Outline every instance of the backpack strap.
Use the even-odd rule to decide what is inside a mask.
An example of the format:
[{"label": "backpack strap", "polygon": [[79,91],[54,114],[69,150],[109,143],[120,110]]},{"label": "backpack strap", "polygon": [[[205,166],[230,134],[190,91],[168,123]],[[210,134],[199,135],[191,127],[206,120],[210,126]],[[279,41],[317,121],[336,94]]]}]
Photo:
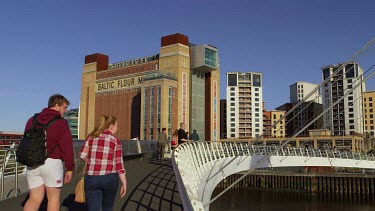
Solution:
[{"label": "backpack strap", "polygon": [[32,126],[32,128],[35,128],[38,123],[37,118],[37,117],[39,114],[40,113],[36,113],[33,117]]},{"label": "backpack strap", "polygon": [[[61,116],[57,116],[53,118],[47,123],[48,124],[43,125],[44,130],[46,131],[46,129],[52,125],[56,120],[61,119],[63,118]],[[52,149],[46,156],[46,158],[50,158],[49,157],[56,148],[58,146],[56,143],[55,147],[54,145]]]},{"label": "backpack strap", "polygon": [[47,123],[48,124],[43,125],[43,127],[45,130],[53,124],[56,120],[61,119],[63,118],[61,116],[57,116],[53,118]]}]

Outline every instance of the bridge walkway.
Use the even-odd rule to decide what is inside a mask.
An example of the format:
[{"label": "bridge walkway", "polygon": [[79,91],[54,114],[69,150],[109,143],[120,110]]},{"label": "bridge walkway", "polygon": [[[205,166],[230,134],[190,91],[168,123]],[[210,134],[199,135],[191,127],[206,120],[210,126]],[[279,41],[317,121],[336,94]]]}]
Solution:
[{"label": "bridge walkway", "polygon": [[[171,161],[169,158],[161,162],[147,156],[146,158],[124,159],[124,164],[127,171],[127,191],[126,196],[121,199],[117,194],[115,201],[114,210],[178,210],[182,210],[182,205]],[[76,211],[87,210],[85,204],[81,204],[74,202],[74,189],[76,184],[80,178],[80,175],[76,172],[81,172],[83,165],[79,164],[73,178],[71,183],[63,186],[61,194],[61,210]],[[23,193],[16,198],[15,197],[0,201],[0,207],[4,210],[21,210],[28,197],[28,193]],[[46,210],[46,202],[44,202],[39,210]]]}]

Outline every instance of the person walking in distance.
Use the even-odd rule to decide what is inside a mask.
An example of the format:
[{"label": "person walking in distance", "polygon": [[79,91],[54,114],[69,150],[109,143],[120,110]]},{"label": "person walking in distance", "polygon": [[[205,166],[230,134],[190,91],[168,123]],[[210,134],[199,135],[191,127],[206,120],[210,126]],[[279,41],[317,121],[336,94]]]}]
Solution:
[{"label": "person walking in distance", "polygon": [[178,131],[178,145],[182,144],[183,143],[191,141],[189,139],[188,141],[187,134],[185,131],[186,125],[185,123],[180,123],[180,129]]},{"label": "person walking in distance", "polygon": [[158,147],[160,159],[160,161],[161,163],[164,158],[165,148],[168,144],[168,136],[166,132],[166,128],[162,128],[162,132],[159,134],[158,139]]},{"label": "person walking in distance", "polygon": [[116,133],[118,128],[117,123],[117,119],[113,116],[107,116],[103,115],[99,119],[92,132],[89,134],[87,139],[81,150],[80,158],[87,162],[86,165],[86,169],[84,181],[84,186],[88,210],[95,210],[112,211],[120,180],[122,184],[120,191],[121,198],[125,196],[127,187],[126,174],[123,163],[122,152],[122,148],[120,140],[113,135]]},{"label": "person walking in distance", "polygon": [[194,129],[192,134],[190,135],[190,139],[194,141],[199,141],[199,139],[200,139],[198,134],[197,133],[195,129]]},{"label": "person walking in distance", "polygon": [[[68,122],[62,118],[59,118],[46,129],[46,146],[48,154],[49,155],[44,164],[34,167],[27,167],[27,181],[30,192],[29,198],[24,206],[24,211],[34,211],[38,210],[44,198],[45,192],[47,195],[48,202],[47,207],[48,211],[58,211],[60,208],[60,195],[62,184],[71,182],[74,165],[74,155],[72,138],[69,127]],[[65,97],[59,94],[55,94],[50,97],[48,101],[48,107],[43,109],[36,118],[37,123],[43,125],[47,124],[51,120],[57,117],[62,117],[70,103]],[[34,118],[32,116],[26,124],[25,131],[27,131],[32,128]],[[63,161],[66,169],[65,178],[64,176]]]}]

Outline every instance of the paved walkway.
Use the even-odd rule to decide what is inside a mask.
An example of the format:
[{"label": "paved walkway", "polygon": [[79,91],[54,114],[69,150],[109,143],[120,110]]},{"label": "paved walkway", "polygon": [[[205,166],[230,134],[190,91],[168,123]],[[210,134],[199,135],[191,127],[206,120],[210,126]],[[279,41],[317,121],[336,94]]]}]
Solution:
[{"label": "paved walkway", "polygon": [[[136,158],[138,159],[127,160],[126,158],[124,164],[127,171],[127,195],[121,199],[118,194],[115,201],[114,211],[123,210],[182,210],[182,205],[178,191],[178,187],[176,182],[172,165],[170,159],[166,159],[162,162],[148,158]],[[64,186],[61,193],[61,210],[76,211],[87,210],[85,204],[74,203],[74,189],[75,185],[80,178],[80,174],[75,174],[71,183]],[[1,210],[22,210],[23,205],[28,197],[28,193],[24,193],[17,197],[11,198],[0,202]],[[82,165],[77,166],[77,172],[82,172]],[[40,210],[46,210],[45,203],[43,203]]]}]

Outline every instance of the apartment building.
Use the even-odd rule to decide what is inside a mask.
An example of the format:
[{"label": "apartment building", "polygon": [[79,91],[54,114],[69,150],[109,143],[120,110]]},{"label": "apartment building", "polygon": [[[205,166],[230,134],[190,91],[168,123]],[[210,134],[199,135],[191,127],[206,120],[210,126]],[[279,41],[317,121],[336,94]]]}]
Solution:
[{"label": "apartment building", "polygon": [[316,84],[302,81],[299,81],[289,86],[290,88],[290,103],[297,103],[307,96],[313,91],[314,91],[314,93],[305,100],[308,101],[313,101],[317,103],[322,103],[322,97],[321,99],[320,89],[318,89],[315,91],[313,90],[316,89],[319,85],[320,84]]},{"label": "apartment building", "polygon": [[364,92],[363,98],[364,116],[364,131],[366,136],[369,137],[374,137],[375,131],[375,122],[374,124],[375,118],[374,119],[375,113],[374,114],[375,97],[375,91],[366,91],[368,92]]},{"label": "apartment building", "polygon": [[263,111],[262,104],[263,100],[262,89],[262,73],[256,72],[226,72],[227,80],[227,86],[226,90],[227,100],[227,138],[248,138],[257,137],[261,135],[263,131]]},{"label": "apartment building", "polygon": [[[339,100],[339,103],[335,105],[323,115],[324,129],[329,129],[336,135],[340,135],[363,134],[363,103],[362,98],[365,91],[365,83],[362,83],[363,79],[363,71],[359,64],[355,62],[345,64],[341,63],[334,65],[329,65],[321,68],[323,81],[329,78],[328,82],[324,84],[323,91],[323,107],[328,108]],[[350,89],[359,85],[356,89],[352,90]]]}]

